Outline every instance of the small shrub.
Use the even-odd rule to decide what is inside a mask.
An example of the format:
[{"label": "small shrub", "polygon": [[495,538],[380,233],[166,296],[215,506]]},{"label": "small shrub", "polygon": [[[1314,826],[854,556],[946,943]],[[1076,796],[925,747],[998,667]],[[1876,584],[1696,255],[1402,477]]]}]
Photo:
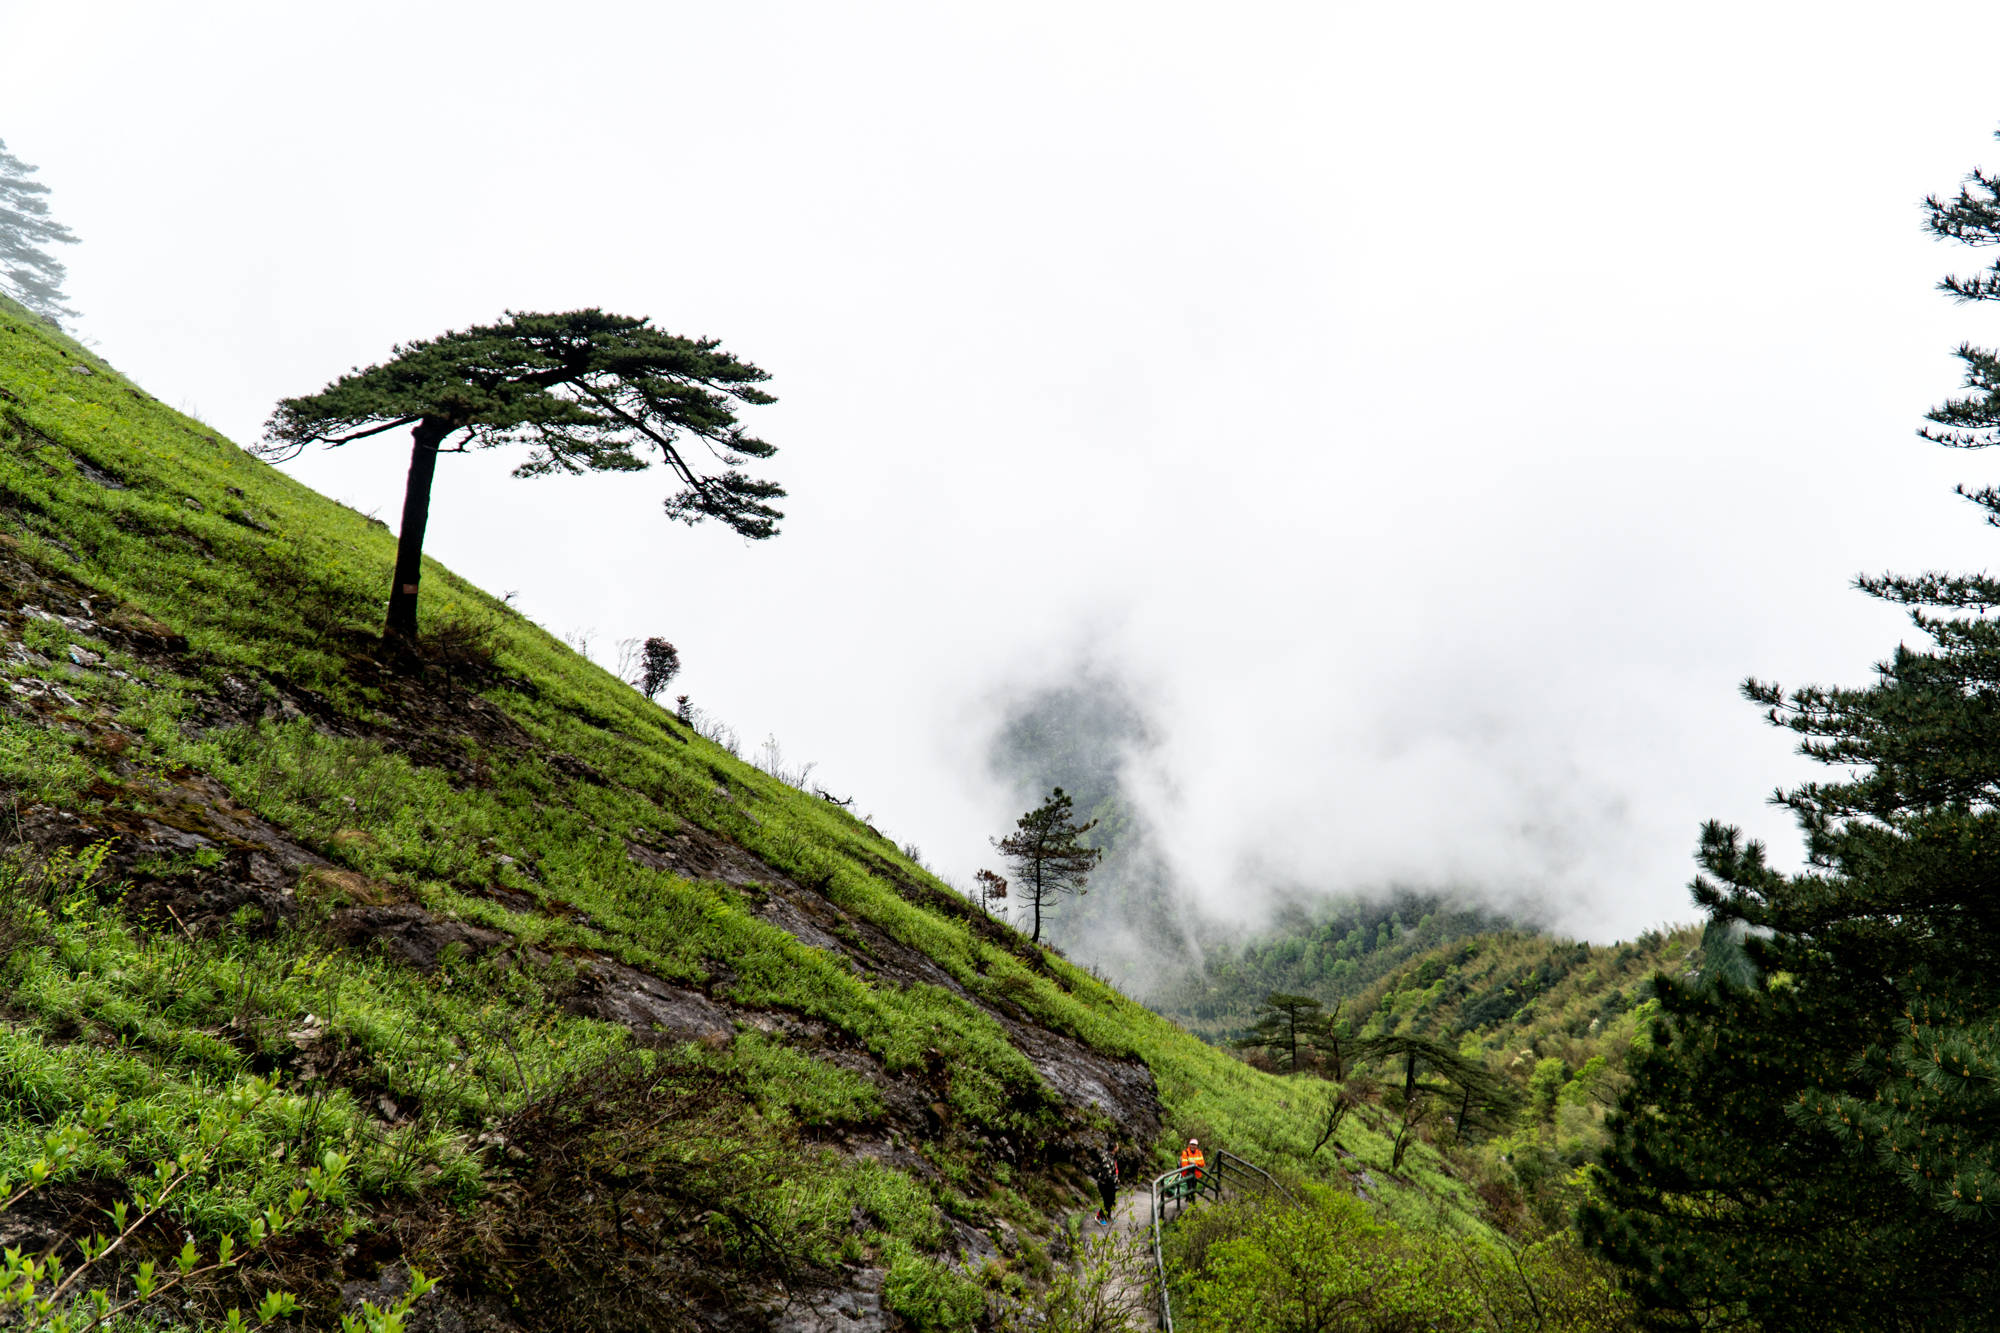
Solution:
[{"label": "small shrub", "polygon": [[490,674],[496,666],[500,641],[498,624],[489,619],[453,612],[449,612],[430,621],[415,647],[417,657],[426,666],[441,669],[449,680],[478,679]]},{"label": "small shrub", "polygon": [[1151,1248],[1142,1236],[1086,1236],[1073,1227],[1067,1242],[1078,1258],[1073,1267],[1055,1276],[1044,1291],[1031,1298],[1008,1300],[1003,1307],[996,1328],[1004,1333],[1125,1333],[1154,1311]]},{"label": "small shrub", "polygon": [[638,686],[648,699],[655,699],[680,671],[681,665],[679,655],[674,645],[663,638],[653,637],[645,640],[640,653]]}]

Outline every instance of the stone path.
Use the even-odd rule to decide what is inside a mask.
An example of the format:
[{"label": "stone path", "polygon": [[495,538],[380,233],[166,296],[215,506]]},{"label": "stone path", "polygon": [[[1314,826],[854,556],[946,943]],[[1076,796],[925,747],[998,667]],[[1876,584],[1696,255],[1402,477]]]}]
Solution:
[{"label": "stone path", "polygon": [[1154,1329],[1157,1325],[1157,1303],[1151,1287],[1154,1276],[1150,1229],[1150,1196],[1144,1187],[1136,1190],[1121,1189],[1110,1228],[1096,1226],[1092,1214],[1085,1216],[1085,1239],[1087,1246],[1115,1246],[1114,1294],[1138,1312],[1129,1325],[1135,1329]]}]

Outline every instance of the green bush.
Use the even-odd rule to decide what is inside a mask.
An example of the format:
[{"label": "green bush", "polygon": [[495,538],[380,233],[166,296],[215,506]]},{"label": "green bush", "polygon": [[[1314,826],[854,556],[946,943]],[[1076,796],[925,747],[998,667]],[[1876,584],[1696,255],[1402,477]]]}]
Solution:
[{"label": "green bush", "polygon": [[1426,1226],[1399,1227],[1353,1196],[1319,1185],[1301,1185],[1298,1202],[1246,1200],[1192,1214],[1172,1229],[1170,1277],[1177,1326],[1198,1333],[1418,1333],[1612,1333],[1637,1327],[1608,1269],[1581,1250],[1568,1230],[1555,1230],[1529,1246],[1509,1246],[1482,1235],[1454,1230],[1442,1216]]}]

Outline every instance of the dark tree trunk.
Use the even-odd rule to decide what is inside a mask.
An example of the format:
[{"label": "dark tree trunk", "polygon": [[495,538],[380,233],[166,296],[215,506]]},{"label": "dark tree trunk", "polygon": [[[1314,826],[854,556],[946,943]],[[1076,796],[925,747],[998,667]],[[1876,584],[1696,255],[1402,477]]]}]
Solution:
[{"label": "dark tree trunk", "polygon": [[439,446],[455,427],[439,418],[424,417],[413,428],[413,446],[400,529],[397,558],[388,605],[384,639],[414,642],[417,636],[417,612],[423,543]]}]

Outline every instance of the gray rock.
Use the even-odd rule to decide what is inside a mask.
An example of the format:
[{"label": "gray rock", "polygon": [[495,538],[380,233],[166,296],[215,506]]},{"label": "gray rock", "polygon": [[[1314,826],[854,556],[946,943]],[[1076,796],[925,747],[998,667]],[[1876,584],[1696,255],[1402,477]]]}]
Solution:
[{"label": "gray rock", "polygon": [[881,1292],[886,1270],[868,1269],[848,1274],[851,1285],[837,1292],[802,1293],[785,1305],[771,1312],[770,1333],[883,1333],[892,1327],[900,1327],[882,1307]]},{"label": "gray rock", "polygon": [[730,1011],[695,990],[669,984],[611,959],[594,959],[578,969],[579,987],[566,1003],[571,1012],[626,1026],[641,1037],[657,1040],[664,1036],[674,1040],[727,1040],[735,1030]]}]

